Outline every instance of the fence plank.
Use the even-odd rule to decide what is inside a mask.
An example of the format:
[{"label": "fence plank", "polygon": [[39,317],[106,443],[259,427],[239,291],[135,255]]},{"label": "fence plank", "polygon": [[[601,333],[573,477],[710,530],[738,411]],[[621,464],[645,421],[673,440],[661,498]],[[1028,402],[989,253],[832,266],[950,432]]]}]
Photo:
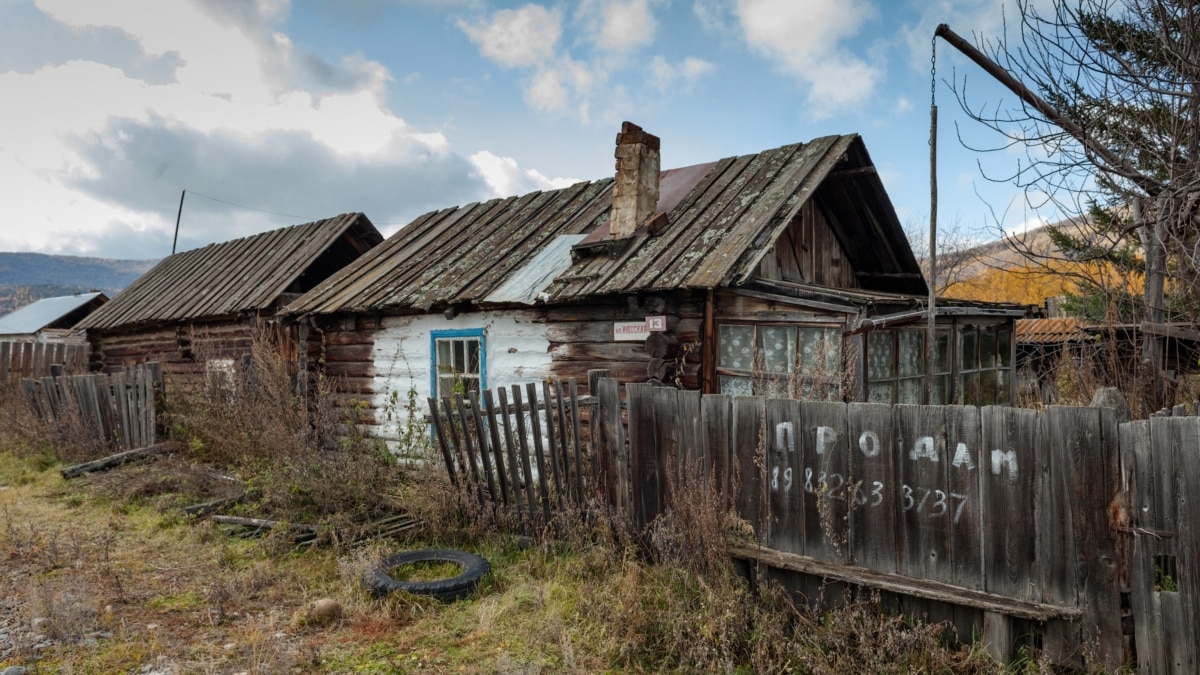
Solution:
[{"label": "fence plank", "polygon": [[[517,445],[522,464],[529,504],[531,519],[536,519],[539,501],[542,505],[542,511],[546,522],[550,520],[549,506],[546,500],[545,475],[541,468],[540,457],[535,459],[538,463],[537,475],[535,478],[531,456],[531,452],[524,414],[522,410],[522,397],[520,385],[513,384],[512,388],[513,404],[517,430]],[[540,493],[535,496],[534,483],[535,479],[539,481]],[[535,402],[531,400],[530,404],[531,410]]]},{"label": "fence plank", "polygon": [[577,382],[575,378],[569,378],[569,389],[571,404],[571,414],[570,419],[576,470],[577,494],[577,504],[581,506],[587,502],[587,496],[585,492],[584,479],[586,469],[583,458],[583,454],[581,445],[580,414]]},{"label": "fence plank", "polygon": [[496,452],[489,442],[490,438],[484,425],[481,412],[482,396],[476,391],[477,396],[474,400],[469,399],[471,418],[474,425],[474,431],[483,471],[486,477],[487,488],[493,505],[507,502],[507,496],[503,494],[503,487],[497,494],[496,476],[493,472],[492,459]]},{"label": "fence plank", "polygon": [[[1168,648],[1162,642],[1164,631],[1159,603],[1155,601],[1156,590],[1155,556],[1159,554],[1159,543],[1164,538],[1149,533],[1161,531],[1156,506],[1157,478],[1151,452],[1150,421],[1142,420],[1119,425],[1119,439],[1130,495],[1130,523],[1134,532],[1128,543],[1131,609],[1134,616],[1134,636],[1139,672],[1155,674],[1167,672],[1163,660]],[[1140,529],[1147,534],[1135,534]]]},{"label": "fence plank", "polygon": [[733,468],[732,455],[732,401],[728,395],[713,394],[703,396],[701,400],[701,411],[703,430],[713,482],[716,488],[730,500],[729,507],[737,497],[738,487],[732,481]]},{"label": "fence plank", "polygon": [[1173,672],[1198,672],[1196,635],[1200,597],[1200,575],[1196,569],[1200,556],[1197,546],[1198,530],[1194,510],[1189,506],[1192,496],[1200,498],[1200,479],[1197,475],[1197,450],[1200,446],[1200,429],[1189,418],[1163,418],[1152,423],[1155,458],[1170,457],[1169,467],[1163,467],[1162,493],[1159,504],[1170,501],[1172,520],[1167,522],[1167,530],[1175,532],[1173,547],[1176,592],[1159,592],[1159,601],[1162,608],[1164,633],[1163,642],[1166,649],[1166,666]]},{"label": "fence plank", "polygon": [[895,572],[897,568],[897,536],[900,508],[898,471],[899,453],[896,443],[891,405],[852,402],[847,408],[849,466],[848,473],[855,486],[850,492],[854,500],[851,522],[854,533],[851,551],[851,562],[882,572]]},{"label": "fence plank", "polygon": [[[525,512],[531,522],[536,520],[536,501],[533,488],[532,470],[527,452],[523,451],[525,447],[514,439],[513,428],[513,423],[509,421],[509,406],[506,389],[502,388],[496,390],[500,400],[501,412],[505,419],[504,427],[506,447],[508,451],[513,478],[514,491],[519,493],[515,496],[520,499],[519,489],[523,485],[526,508]],[[521,425],[520,433],[523,437],[523,422],[519,410],[516,417],[516,423]],[[519,399],[519,387],[514,385],[514,391]]]},{"label": "fence plank", "polygon": [[[562,466],[558,441],[558,436],[555,432],[554,407],[552,403],[553,399],[548,381],[542,381],[546,446],[546,457],[551,465],[556,505],[560,511],[564,505],[564,492],[568,490],[565,478],[565,470]],[[536,416],[537,412],[535,407],[531,405],[531,414]],[[535,390],[531,383],[531,392]]]},{"label": "fence plank", "polygon": [[[457,424],[454,424],[454,417],[450,416],[450,423],[454,428],[456,442],[461,438],[470,474],[478,492],[481,504],[495,499],[494,485],[491,476],[487,474],[481,478],[482,463],[476,443],[477,433],[472,430],[463,395],[456,392],[453,397],[453,409],[457,414]],[[487,485],[487,498],[484,493],[485,481]],[[442,399],[448,403],[449,399]]]},{"label": "fence plank", "polygon": [[652,385],[651,400],[654,407],[654,452],[650,455],[654,464],[657,483],[655,487],[660,511],[666,510],[671,503],[673,489],[679,485],[675,479],[679,477],[682,466],[680,461],[679,430],[681,415],[678,406],[677,392],[674,388]]},{"label": "fence plank", "polygon": [[0,377],[7,381],[19,381],[19,376],[12,367],[12,355],[13,343],[5,341],[0,341]]},{"label": "fence plank", "polygon": [[[559,462],[563,469],[563,480],[564,492],[574,505],[582,502],[581,491],[577,491],[572,480],[572,476],[579,476],[578,471],[572,472],[571,443],[571,426],[567,416],[565,394],[562,380],[555,377],[554,384],[553,399],[556,403],[556,424],[559,431],[558,437],[559,447]],[[551,395],[548,388],[547,401],[551,400]]]},{"label": "fence plank", "polygon": [[627,478],[627,463],[625,429],[621,417],[620,382],[612,378],[603,378],[596,381],[597,408],[591,422],[596,431],[596,460],[602,492],[607,496],[608,507],[623,515],[628,509],[629,484]]},{"label": "fence plank", "polygon": [[981,473],[985,463],[982,451],[980,409],[975,406],[947,406],[945,410],[947,439],[946,450],[943,460],[946,464],[947,482],[944,491],[948,497],[946,518],[948,522],[950,541],[949,547],[951,572],[950,581],[958,586],[978,590],[983,590],[981,499]]},{"label": "fence plank", "polygon": [[1038,419],[1037,412],[1001,406],[988,406],[981,410],[981,427],[983,456],[980,463],[979,526],[983,535],[981,554],[983,569],[984,591],[1032,601],[1041,599],[1037,571],[1032,562],[1035,558],[1035,537],[1030,536],[1029,529],[1038,527],[1035,517],[1035,505],[1038,501],[1037,460],[1035,454]]},{"label": "fence plank", "polygon": [[798,437],[803,458],[803,476],[797,477],[804,491],[805,543],[806,554],[819,560],[832,563],[846,563],[850,554],[850,542],[853,536],[845,496],[847,479],[850,469],[848,446],[848,420],[846,404],[838,402],[805,402],[802,407],[803,427]]},{"label": "fence plank", "polygon": [[732,421],[731,438],[733,482],[738,488],[736,499],[737,512],[752,525],[760,543],[764,543],[767,530],[764,520],[767,514],[764,506],[766,485],[764,480],[765,464],[765,450],[763,442],[765,438],[764,419],[765,412],[764,398],[737,396],[732,399]]},{"label": "fence plank", "polygon": [[949,583],[953,581],[950,522],[952,517],[947,489],[949,460],[947,456],[945,408],[932,406],[898,405],[894,407],[897,437],[901,455],[899,474],[901,478],[900,551],[899,571],[905,575]]},{"label": "fence plank", "polygon": [[799,401],[783,399],[769,399],[765,401],[766,441],[765,450],[768,494],[765,539],[769,548],[799,554],[804,554],[805,493],[804,488],[804,463],[797,434],[803,430],[802,408]]},{"label": "fence plank", "polygon": [[489,434],[490,444],[494,456],[502,503],[507,506],[511,503],[515,503],[519,510],[520,500],[516,498],[516,492],[510,485],[510,479],[505,461],[505,448],[502,444],[500,439],[498,421],[495,413],[494,398],[491,390],[484,389],[481,393],[481,398],[486,418],[485,426]]},{"label": "fence plank", "polygon": [[[551,494],[546,457],[540,420],[538,414],[537,388],[535,383],[528,383],[526,387],[528,394],[528,401],[529,417],[534,454],[538,476],[539,496],[543,511],[545,522],[549,522],[552,518],[551,505]],[[517,399],[518,407],[521,402]],[[553,467],[552,457],[550,457],[551,463]]]},{"label": "fence plank", "polygon": [[629,433],[629,464],[632,514],[635,530],[640,532],[659,514],[661,505],[659,500],[661,479],[655,448],[656,437],[655,412],[653,396],[653,386],[648,384],[626,384]]},{"label": "fence plank", "polygon": [[457,474],[453,457],[453,453],[449,445],[449,438],[442,422],[443,418],[435,397],[431,396],[427,398],[431,413],[431,419],[434,426],[434,436],[442,455],[451,483],[456,486],[458,485]]}]

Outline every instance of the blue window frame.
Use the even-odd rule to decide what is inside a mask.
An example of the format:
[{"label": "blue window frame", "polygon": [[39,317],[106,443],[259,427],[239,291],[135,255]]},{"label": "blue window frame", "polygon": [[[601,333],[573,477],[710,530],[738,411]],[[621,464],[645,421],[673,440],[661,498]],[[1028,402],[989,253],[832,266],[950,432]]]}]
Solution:
[{"label": "blue window frame", "polygon": [[430,370],[431,375],[430,388],[432,395],[439,397],[451,395],[456,392],[478,392],[486,387],[486,355],[484,329],[478,328],[431,331]]}]

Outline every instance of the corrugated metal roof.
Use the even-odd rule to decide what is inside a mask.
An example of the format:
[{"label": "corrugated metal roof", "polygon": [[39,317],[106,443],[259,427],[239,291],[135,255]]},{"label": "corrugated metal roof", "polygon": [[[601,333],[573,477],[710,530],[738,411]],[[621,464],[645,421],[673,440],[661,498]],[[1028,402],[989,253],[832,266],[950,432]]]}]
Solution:
[{"label": "corrugated metal roof", "polygon": [[0,318],[0,335],[33,334],[53,324],[60,319],[100,298],[108,299],[100,291],[67,296],[43,298]]},{"label": "corrugated metal roof", "polygon": [[[581,256],[543,291],[546,301],[574,300],[604,294],[685,288],[704,289],[747,282],[802,205],[820,189],[841,216],[833,227],[852,264],[888,279],[886,288],[908,293],[925,293],[920,270],[859,136],[830,136],[750,155],[661,173],[658,210],[668,213],[667,226],[655,236],[640,228],[618,255]],[[483,302],[540,252],[563,235],[588,235],[607,225],[612,200],[611,177],[550,192],[539,192],[431,212],[416,219],[383,244],[286,308],[294,314],[403,308],[427,311],[434,307]],[[834,171],[846,170],[846,176],[826,181]]]},{"label": "corrugated metal roof", "polygon": [[115,297],[112,301],[80,323],[78,328],[107,329],[146,323],[219,317],[266,309],[298,282],[302,283],[301,292],[308,290],[382,241],[382,236],[363,213],[349,213],[323,220],[285,228],[180,253],[167,257]]},{"label": "corrugated metal roof", "polygon": [[1017,342],[1028,344],[1053,344],[1086,341],[1089,337],[1085,329],[1085,324],[1081,320],[1073,318],[1048,318],[1046,319],[1027,319],[1017,320],[1015,329]]}]

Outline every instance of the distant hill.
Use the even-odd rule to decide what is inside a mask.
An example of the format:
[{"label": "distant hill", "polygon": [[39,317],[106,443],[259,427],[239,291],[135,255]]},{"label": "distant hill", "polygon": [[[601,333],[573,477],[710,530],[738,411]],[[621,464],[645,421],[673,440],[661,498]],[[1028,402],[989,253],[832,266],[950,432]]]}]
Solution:
[{"label": "distant hill", "polygon": [[85,257],[63,256],[28,253],[0,252],[0,315],[8,313],[41,298],[98,290],[112,297],[156,264],[158,260],[119,260]]}]

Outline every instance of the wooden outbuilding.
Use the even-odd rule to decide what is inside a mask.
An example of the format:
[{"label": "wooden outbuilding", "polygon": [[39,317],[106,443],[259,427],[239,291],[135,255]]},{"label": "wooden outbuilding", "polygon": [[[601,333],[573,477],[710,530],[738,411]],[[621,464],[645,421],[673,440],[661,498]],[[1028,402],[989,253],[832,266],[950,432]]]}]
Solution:
[{"label": "wooden outbuilding", "polygon": [[[93,371],[112,372],[130,365],[154,361],[162,364],[167,381],[201,377],[213,369],[224,370],[248,356],[255,329],[264,321],[272,321],[279,308],[305,293],[383,241],[383,237],[363,213],[348,213],[324,220],[293,226],[168,256],[76,327],[85,331],[91,348],[90,366]],[[307,342],[307,326],[292,325],[285,345],[289,358],[298,359],[305,351],[297,347]]]},{"label": "wooden outbuilding", "polygon": [[[615,177],[427,213],[287,307],[284,314],[320,328],[325,367],[373,409],[380,434],[387,420],[403,422],[406,398],[527,382],[551,377],[585,379],[590,369],[605,369],[624,382],[652,381],[702,391],[818,399],[921,403],[926,400],[924,346],[927,286],[863,141],[858,135],[831,136],[719,161],[660,172],[658,138],[627,122],[617,138]],[[954,303],[937,308],[937,354],[931,402],[1011,403],[1013,394],[1013,320],[1023,309],[984,303]]]}]

